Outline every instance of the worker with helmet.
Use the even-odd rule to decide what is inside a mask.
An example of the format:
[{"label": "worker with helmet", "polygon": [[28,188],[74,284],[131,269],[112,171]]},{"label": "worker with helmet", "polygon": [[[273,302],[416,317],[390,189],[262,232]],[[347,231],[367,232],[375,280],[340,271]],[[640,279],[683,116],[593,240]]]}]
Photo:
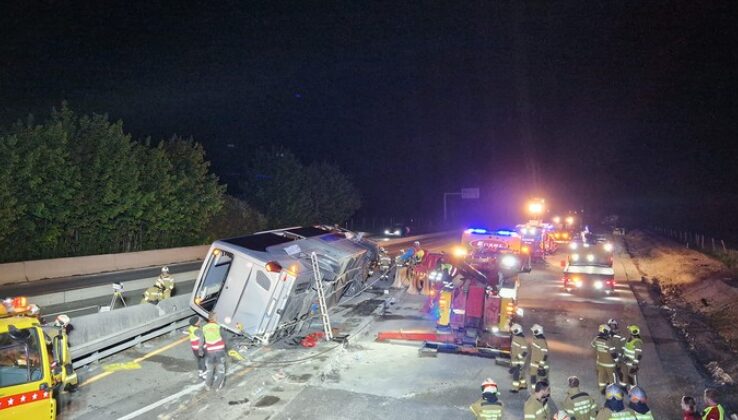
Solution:
[{"label": "worker with helmet", "polygon": [[207,372],[205,360],[205,342],[201,325],[200,318],[197,316],[192,316],[189,321],[189,326],[187,330],[191,346],[191,349],[196,360],[198,368],[198,376],[203,379],[205,379]]},{"label": "worker with helmet", "polygon": [[623,363],[622,350],[626,340],[619,332],[619,325],[617,320],[612,318],[607,321],[607,325],[610,329],[610,334],[612,343],[615,347],[617,351],[618,355],[618,360],[615,371],[621,386],[624,385],[621,373],[623,371],[622,367]]},{"label": "worker with helmet", "polygon": [[623,346],[623,364],[621,374],[624,385],[634,386],[638,385],[637,375],[642,354],[642,340],[640,336],[640,328],[636,325],[628,325],[629,336]]},{"label": "worker with helmet", "polygon": [[529,420],[546,420],[550,418],[552,409],[549,403],[550,395],[550,389],[547,381],[540,381],[535,383],[530,396],[524,405],[524,419]]},{"label": "worker with helmet", "polygon": [[421,248],[420,243],[419,241],[414,241],[413,246],[415,250],[414,258],[414,262],[416,265],[421,263],[425,255],[425,251]]},{"label": "worker with helmet", "polygon": [[477,420],[486,419],[499,420],[503,418],[503,405],[499,400],[499,392],[497,384],[491,378],[487,378],[481,385],[482,397],[469,407]]},{"label": "worker with helmet", "polygon": [[531,342],[531,354],[529,367],[530,387],[532,387],[539,381],[547,381],[549,372],[548,357],[548,348],[542,325],[535,324],[530,328],[533,335]]},{"label": "worker with helmet", "polygon": [[162,300],[170,298],[174,291],[175,285],[173,276],[170,275],[168,266],[163,266],[160,274],[156,280],[154,286],[145,290],[143,302],[157,303]]},{"label": "worker with helmet", "polygon": [[628,391],[629,406],[628,404],[629,409],[633,411],[636,416],[637,420],[654,420],[653,414],[647,404],[647,396],[644,390],[638,386],[634,386]]},{"label": "worker with helmet", "polygon": [[595,350],[597,376],[599,391],[604,394],[608,384],[618,383],[615,374],[616,365],[619,359],[616,348],[612,341],[610,328],[605,324],[601,324],[598,330],[598,334],[590,344]]},{"label": "worker with helmet", "polygon": [[528,353],[528,346],[527,341],[524,335],[522,326],[518,324],[512,324],[510,329],[512,337],[511,348],[511,365],[510,372],[513,377],[511,392],[516,393],[523,389],[527,388],[525,374],[523,370]]},{"label": "worker with helmet", "polygon": [[567,413],[570,418],[578,420],[594,420],[597,413],[597,405],[592,397],[586,392],[581,391],[579,387],[580,383],[579,378],[575,376],[568,377],[568,387],[567,394],[562,404],[562,409]]},{"label": "worker with helmet", "polygon": [[202,328],[205,343],[207,372],[206,377],[206,387],[209,391],[213,386],[217,391],[223,387],[225,380],[226,368],[225,364],[226,346],[225,341],[221,333],[221,328],[217,321],[217,315],[213,312],[209,312],[208,321]]},{"label": "worker with helmet", "polygon": [[599,412],[595,420],[618,420],[622,419],[629,420],[635,420],[637,419],[634,413],[624,405],[624,390],[617,384],[610,384],[606,387],[605,394],[605,403],[603,408]]}]

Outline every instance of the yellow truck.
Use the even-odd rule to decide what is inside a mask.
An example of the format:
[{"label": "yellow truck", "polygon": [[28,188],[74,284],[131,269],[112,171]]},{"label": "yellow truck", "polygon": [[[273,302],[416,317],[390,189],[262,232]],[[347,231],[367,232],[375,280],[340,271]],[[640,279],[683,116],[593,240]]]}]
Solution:
[{"label": "yellow truck", "polygon": [[52,325],[43,326],[38,318],[39,310],[36,305],[28,304],[26,298],[20,297],[0,301],[0,418],[19,419],[55,419],[57,414],[57,400],[62,393],[74,390],[77,385],[77,376],[73,369],[69,352],[67,338],[68,317],[60,315]]}]

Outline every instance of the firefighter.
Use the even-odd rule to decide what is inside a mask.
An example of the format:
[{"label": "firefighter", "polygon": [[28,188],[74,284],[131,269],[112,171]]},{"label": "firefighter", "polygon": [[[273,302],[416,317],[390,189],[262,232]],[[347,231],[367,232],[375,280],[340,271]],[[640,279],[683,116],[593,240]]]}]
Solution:
[{"label": "firefighter", "polygon": [[619,325],[617,320],[611,318],[606,322],[611,331],[610,335],[612,340],[612,343],[615,347],[617,351],[618,355],[618,361],[616,364],[616,374],[621,386],[625,386],[621,373],[623,370],[623,363],[622,350],[626,340],[619,332]]},{"label": "firefighter", "polygon": [[157,303],[162,300],[170,298],[175,288],[174,278],[169,273],[169,268],[165,266],[161,268],[161,272],[153,286],[145,290],[144,295],[144,301],[153,303]]},{"label": "firefighter", "polygon": [[528,346],[527,341],[524,335],[522,326],[518,324],[513,324],[511,327],[512,340],[511,347],[511,365],[510,372],[513,378],[511,392],[516,393],[523,389],[527,389],[527,385],[524,371],[524,367],[528,352]]},{"label": "firefighter", "polygon": [[189,326],[187,331],[190,341],[192,351],[197,363],[198,369],[198,375],[201,379],[205,379],[207,372],[205,360],[205,342],[199,316],[192,316],[189,321]]},{"label": "firefighter", "polygon": [[705,407],[702,414],[702,420],[724,420],[727,418],[724,407],[719,402],[719,394],[716,388],[706,388],[703,395]]},{"label": "firefighter", "polygon": [[623,345],[623,361],[621,374],[624,385],[631,386],[638,386],[637,375],[642,354],[642,340],[640,336],[640,330],[638,326],[634,325],[629,325],[628,330],[630,335]]},{"label": "firefighter", "polygon": [[644,390],[638,386],[634,386],[629,390],[628,397],[630,402],[628,407],[633,411],[636,416],[637,420],[654,420],[653,414],[647,404],[647,396]]},{"label": "firefighter", "polygon": [[597,380],[600,392],[604,394],[607,386],[617,382],[615,375],[615,368],[618,361],[618,356],[616,348],[612,343],[609,326],[602,324],[599,326],[598,335],[592,341],[591,346],[595,349],[596,359]]},{"label": "firefighter", "polygon": [[205,342],[207,375],[206,376],[206,386],[209,391],[213,386],[217,390],[221,389],[224,385],[226,368],[225,363],[225,342],[221,333],[221,328],[217,322],[217,317],[214,312],[210,312],[206,325],[202,327],[202,330]]},{"label": "firefighter", "polygon": [[546,339],[543,333],[543,327],[538,324],[534,324],[531,328],[533,335],[531,343],[531,354],[529,367],[530,387],[539,382],[548,380],[549,366],[547,361],[548,357],[548,348]]},{"label": "firefighter", "polygon": [[597,413],[597,405],[592,397],[587,393],[580,390],[580,383],[579,378],[575,376],[568,377],[568,387],[567,394],[562,404],[562,408],[569,416],[572,420],[594,420]]},{"label": "firefighter", "polygon": [[488,378],[481,384],[482,397],[469,407],[477,420],[484,419],[501,420],[503,417],[503,404],[498,399],[499,393],[497,384],[492,379]]},{"label": "firefighter", "polygon": [[617,384],[609,384],[606,389],[605,396],[606,400],[603,408],[599,412],[595,420],[618,420],[622,419],[627,420],[637,420],[635,414],[626,407],[624,403],[624,393],[622,388]]},{"label": "firefighter", "polygon": [[524,419],[529,420],[529,419],[536,420],[547,420],[551,415],[551,409],[548,403],[550,396],[550,389],[548,383],[545,381],[540,381],[535,384],[532,394],[524,404]]}]

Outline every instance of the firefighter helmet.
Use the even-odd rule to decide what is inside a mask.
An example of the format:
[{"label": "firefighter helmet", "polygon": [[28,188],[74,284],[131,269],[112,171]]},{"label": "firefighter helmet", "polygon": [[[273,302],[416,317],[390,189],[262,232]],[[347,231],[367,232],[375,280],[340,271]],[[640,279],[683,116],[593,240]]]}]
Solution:
[{"label": "firefighter helmet", "polygon": [[640,333],[640,328],[636,325],[629,325],[627,328],[632,335],[639,335]]},{"label": "firefighter helmet", "polygon": [[567,412],[563,410],[559,410],[553,417],[553,420],[570,420],[570,418]]},{"label": "firefighter helmet", "polygon": [[615,384],[609,384],[606,388],[605,392],[605,396],[606,400],[614,399],[619,400],[624,400],[624,394],[623,390],[619,385]]},{"label": "firefighter helmet", "polygon": [[60,314],[62,315],[58,315],[55,320],[57,325],[61,326],[65,326],[69,324],[70,323],[70,319],[68,315],[64,314]]},{"label": "firefighter helmet", "polygon": [[495,395],[499,394],[498,387],[495,381],[490,378],[486,378],[481,385],[481,389],[483,395],[484,394],[490,393]]},{"label": "firefighter helmet", "polygon": [[420,242],[418,241],[414,241],[413,244],[414,247],[419,248],[420,248]]},{"label": "firefighter helmet", "polygon": [[607,321],[607,325],[609,326],[612,331],[617,330],[618,326],[618,323],[616,319],[615,319],[612,318]]},{"label": "firefighter helmet", "polygon": [[600,334],[609,334],[611,330],[609,326],[605,324],[600,324],[598,330]]},{"label": "firefighter helmet", "polygon": [[630,389],[629,394],[629,398],[631,402],[636,403],[640,402],[645,403],[647,400],[647,396],[645,392],[642,388],[638,386],[635,386]]},{"label": "firefighter helmet", "polygon": [[517,335],[521,333],[522,333],[523,329],[521,325],[516,323],[511,325],[510,330],[512,334]]},{"label": "firefighter helmet", "polygon": [[163,268],[162,266],[161,273],[165,275],[169,274],[169,270],[168,266],[164,266]]},{"label": "firefighter helmet", "polygon": [[543,334],[543,328],[542,326],[538,324],[534,324],[531,328],[532,333],[537,336]]}]

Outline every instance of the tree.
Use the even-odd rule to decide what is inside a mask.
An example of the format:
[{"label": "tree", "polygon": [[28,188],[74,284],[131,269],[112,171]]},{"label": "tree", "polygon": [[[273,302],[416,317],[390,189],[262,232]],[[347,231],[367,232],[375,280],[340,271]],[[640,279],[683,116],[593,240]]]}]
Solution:
[{"label": "tree", "polygon": [[255,150],[248,163],[247,178],[241,186],[244,193],[243,198],[265,214],[272,227],[322,223],[339,223],[344,221],[360,207],[360,198],[357,190],[337,166],[326,163],[315,163],[306,167],[290,152],[279,147],[265,150]]},{"label": "tree", "polygon": [[311,200],[315,215],[320,218],[314,222],[329,224],[343,223],[361,207],[361,199],[358,191],[350,181],[347,176],[343,174],[337,166],[324,162],[322,163],[314,163],[307,167],[307,178],[310,182]]},{"label": "tree", "polygon": [[234,197],[226,195],[224,198],[224,203],[221,209],[211,220],[208,226],[207,231],[209,235],[209,242],[218,239],[241,236],[265,229],[267,226],[267,221],[264,216],[245,202]]}]

